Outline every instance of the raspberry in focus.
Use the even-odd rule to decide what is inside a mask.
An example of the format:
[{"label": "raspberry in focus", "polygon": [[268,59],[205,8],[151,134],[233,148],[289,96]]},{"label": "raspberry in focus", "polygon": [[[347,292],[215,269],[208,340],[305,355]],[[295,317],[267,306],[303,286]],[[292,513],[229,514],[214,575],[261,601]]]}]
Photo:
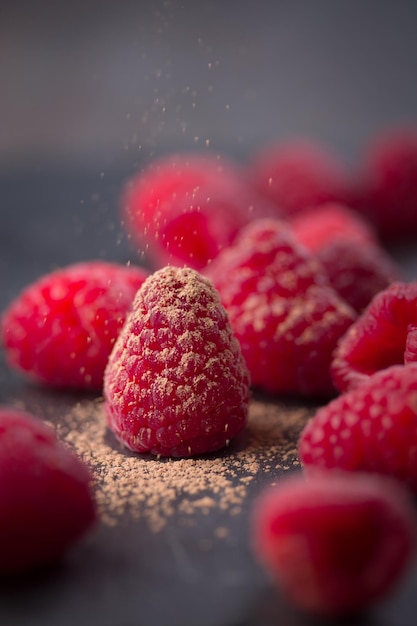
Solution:
[{"label": "raspberry in focus", "polygon": [[293,236],[287,224],[278,220],[260,219],[243,228],[234,244],[220,253],[205,271],[219,291],[222,301],[229,315],[233,329],[239,341],[250,372],[253,385],[270,392],[275,393],[329,396],[335,392],[330,373],[330,364],[336,343],[356,318],[356,314],[336,293],[329,285],[324,271],[320,264]]},{"label": "raspberry in focus", "polygon": [[318,410],[302,432],[299,443],[299,458],[305,468],[312,472],[316,470],[337,468],[348,471],[368,471],[391,476],[407,484],[415,493],[417,490],[417,363],[393,366],[376,373],[356,388],[338,397]]},{"label": "raspberry in focus", "polygon": [[416,515],[408,492],[394,481],[376,476],[329,472],[325,475],[307,480],[299,476],[293,476],[266,490],[257,501],[254,511],[252,533],[254,554],[293,605],[305,612],[328,617],[346,616],[366,609],[393,592],[407,570],[415,550]]},{"label": "raspberry in focus", "polygon": [[91,476],[86,466],[69,448],[58,440],[53,430],[39,419],[25,412],[4,406],[0,410],[0,575],[6,575],[22,573],[52,564],[64,556],[71,546],[85,534],[96,520],[96,507],[91,488]]},{"label": "raspberry in focus", "polygon": [[102,388],[104,371],[108,357],[136,293],[148,274],[147,270],[137,267],[127,267],[100,261],[89,261],[74,264],[45,275],[24,289],[3,313],[1,324],[2,338],[8,364],[38,382],[55,387],[98,390]]},{"label": "raspberry in focus", "polygon": [[132,310],[116,342],[107,366],[104,379],[105,408],[109,427],[122,443],[135,452],[178,457],[189,457],[221,449],[243,429],[247,420],[249,397],[249,375],[237,340],[234,336],[225,310],[211,282],[192,269],[167,266],[151,275],[143,284],[136,296]]}]

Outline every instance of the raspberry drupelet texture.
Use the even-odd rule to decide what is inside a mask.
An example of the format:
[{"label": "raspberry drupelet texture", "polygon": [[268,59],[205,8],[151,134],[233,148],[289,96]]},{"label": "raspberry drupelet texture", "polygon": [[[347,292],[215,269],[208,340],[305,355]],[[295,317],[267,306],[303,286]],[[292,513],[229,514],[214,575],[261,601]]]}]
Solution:
[{"label": "raspberry drupelet texture", "polygon": [[400,282],[394,282],[387,288],[376,295],[362,314],[341,339],[335,351],[331,367],[332,376],[335,386],[342,392],[355,388],[376,372],[392,365],[409,363],[417,361],[417,282],[404,283]]},{"label": "raspberry drupelet texture", "polygon": [[336,293],[328,284],[325,274],[320,264],[293,236],[288,226],[283,221],[268,219],[253,221],[241,231],[235,243],[223,251],[204,271],[213,281],[221,296],[223,304],[228,312],[234,332],[239,340],[250,372],[253,385],[274,393],[330,396],[335,391],[330,377],[330,364],[336,343],[356,318],[356,314]]},{"label": "raspberry drupelet texture", "polygon": [[223,447],[244,428],[247,420],[249,397],[249,375],[237,340],[234,336],[225,310],[211,282],[191,268],[176,268],[168,266],[151,275],[138,291],[132,310],[110,356],[104,379],[105,409],[109,426],[119,440],[133,451],[166,456],[187,457],[214,451]]},{"label": "raspberry drupelet texture", "polygon": [[295,606],[306,612],[329,617],[346,616],[366,609],[394,590],[405,575],[415,551],[416,514],[408,492],[395,482],[378,476],[327,472],[326,475],[305,480],[302,476],[293,476],[266,490],[257,501],[253,521],[252,536],[254,553],[280,589]]},{"label": "raspberry drupelet texture", "polygon": [[311,140],[299,139],[273,144],[263,148],[254,155],[248,167],[248,178],[257,190],[274,203],[279,211],[281,217],[288,217],[296,214],[301,211],[313,208],[326,202],[345,202],[348,198],[350,183],[346,168],[335,154],[322,145]]},{"label": "raspberry drupelet texture", "polygon": [[8,364],[39,382],[57,387],[101,390],[103,382],[103,376],[108,357],[137,291],[149,273],[140,267],[128,267],[101,261],[88,261],[74,264],[45,275],[27,287],[6,309],[1,319],[1,334]]},{"label": "raspberry drupelet texture", "polygon": [[406,365],[397,365],[383,370],[370,377],[358,387],[336,398],[326,406],[320,408],[302,432],[299,443],[299,457],[305,468],[312,472],[316,470],[338,468],[351,471],[366,471],[389,475],[407,484],[415,493],[417,490],[417,363]]},{"label": "raspberry drupelet texture", "polygon": [[192,267],[199,270],[218,254],[222,247],[229,245],[240,228],[254,217],[276,212],[246,181],[241,171],[234,162],[223,155],[196,152],[172,154],[157,159],[129,180],[124,191],[121,208],[127,231],[141,250],[145,250],[153,267],[157,269],[167,264]]},{"label": "raspberry drupelet texture", "polygon": [[357,214],[343,205],[331,203],[298,214],[290,222],[294,232],[300,242],[308,248],[319,259],[325,270],[330,283],[337,293],[360,314],[377,293],[388,287],[391,282],[400,279],[401,272],[394,261],[379,243],[376,234],[368,223]]},{"label": "raspberry drupelet texture", "polygon": [[21,573],[49,565],[60,559],[90,528],[96,520],[96,508],[89,470],[69,448],[58,440],[53,429],[31,414],[3,405],[0,409],[0,575],[5,575]]}]

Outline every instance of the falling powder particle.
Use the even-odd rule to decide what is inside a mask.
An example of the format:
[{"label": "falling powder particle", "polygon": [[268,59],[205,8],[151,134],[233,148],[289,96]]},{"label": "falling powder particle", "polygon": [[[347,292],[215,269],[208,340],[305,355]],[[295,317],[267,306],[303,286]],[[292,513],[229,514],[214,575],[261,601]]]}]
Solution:
[{"label": "falling powder particle", "polygon": [[215,536],[219,538],[224,538],[228,536],[229,532],[228,528],[224,527],[217,527],[214,532]]},{"label": "falling powder particle", "polygon": [[[58,425],[58,434],[67,441],[91,468],[96,480],[96,495],[102,521],[109,525],[116,525],[126,515],[144,518],[152,531],[157,532],[163,529],[169,518],[175,515],[187,523],[195,513],[209,514],[214,508],[232,516],[239,514],[245,501],[250,484],[267,476],[272,482],[279,474],[298,466],[296,446],[299,433],[306,422],[310,412],[307,408],[282,406],[272,401],[251,400],[248,425],[244,434],[224,452],[204,457],[180,459],[161,459],[148,455],[137,455],[122,447],[107,428],[101,399],[97,402],[87,401],[76,405]],[[218,528],[217,537],[227,537],[227,530]]]}]

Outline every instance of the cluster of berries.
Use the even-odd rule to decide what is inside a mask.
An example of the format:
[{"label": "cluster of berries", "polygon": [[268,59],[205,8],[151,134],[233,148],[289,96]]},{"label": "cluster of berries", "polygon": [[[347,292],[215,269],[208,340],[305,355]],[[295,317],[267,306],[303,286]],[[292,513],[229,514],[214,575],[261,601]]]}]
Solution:
[{"label": "cluster of berries", "polygon": [[[108,426],[123,444],[135,452],[184,457],[220,450],[246,426],[251,387],[275,393],[330,400],[307,425],[300,439],[300,457],[309,478],[285,481],[262,498],[257,507],[254,532],[256,553],[300,606],[311,611],[341,613],[368,605],[392,587],[409,560],[414,543],[415,513],[404,492],[392,480],[417,489],[417,283],[401,283],[401,272],[380,242],[391,236],[398,238],[415,231],[417,219],[417,139],[410,134],[391,137],[372,150],[363,171],[353,182],[336,160],[316,146],[296,142],[261,152],[244,170],[226,158],[205,154],[172,155],[155,162],[127,183],[122,199],[123,222],[132,238],[148,254],[151,269],[100,262],[79,263],[51,273],[26,288],[2,315],[1,336],[9,364],[45,385],[103,392]],[[1,542],[8,536],[6,549],[18,542],[16,518],[35,504],[22,484],[33,463],[22,430],[38,441],[46,439],[56,455],[65,455],[58,441],[52,443],[37,421],[4,408],[5,424],[0,424],[0,468],[11,450],[6,437],[23,444],[15,447],[15,464],[22,467],[0,487],[0,494],[19,488],[23,493],[2,517]],[[72,509],[79,526],[65,527],[51,515],[56,543],[51,550],[51,558],[94,519],[94,501],[74,491]],[[61,484],[47,455],[42,449],[34,492]],[[40,564],[40,556],[25,545],[29,563],[16,561],[16,568]],[[41,520],[34,527],[35,543],[41,541],[40,528],[52,525]],[[72,467],[64,478],[74,482]],[[88,494],[88,479],[80,477]],[[329,469],[345,470],[335,476]]]},{"label": "cluster of berries", "polygon": [[417,520],[411,496],[417,493],[417,281],[408,284],[394,283],[376,295],[366,309],[338,342],[331,364],[332,379],[341,394],[318,410],[302,431],[298,445],[299,457],[306,476],[278,486],[260,501],[255,522],[256,550],[260,559],[280,582],[295,603],[310,611],[336,614],[362,608],[381,597],[397,583],[415,549]]}]

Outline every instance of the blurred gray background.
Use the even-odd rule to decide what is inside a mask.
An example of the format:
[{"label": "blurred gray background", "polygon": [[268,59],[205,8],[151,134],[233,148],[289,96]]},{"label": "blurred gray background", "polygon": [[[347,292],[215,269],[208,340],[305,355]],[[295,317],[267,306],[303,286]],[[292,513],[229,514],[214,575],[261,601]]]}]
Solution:
[{"label": "blurred gray background", "polygon": [[119,2],[76,0],[72,2],[0,2],[0,168],[12,168],[31,161],[61,161],[105,168],[128,161],[132,166],[166,150],[208,146],[246,155],[255,147],[272,139],[306,134],[334,145],[351,156],[368,137],[383,127],[404,124],[417,124],[417,2],[413,0],[284,0],[156,1]]}]

